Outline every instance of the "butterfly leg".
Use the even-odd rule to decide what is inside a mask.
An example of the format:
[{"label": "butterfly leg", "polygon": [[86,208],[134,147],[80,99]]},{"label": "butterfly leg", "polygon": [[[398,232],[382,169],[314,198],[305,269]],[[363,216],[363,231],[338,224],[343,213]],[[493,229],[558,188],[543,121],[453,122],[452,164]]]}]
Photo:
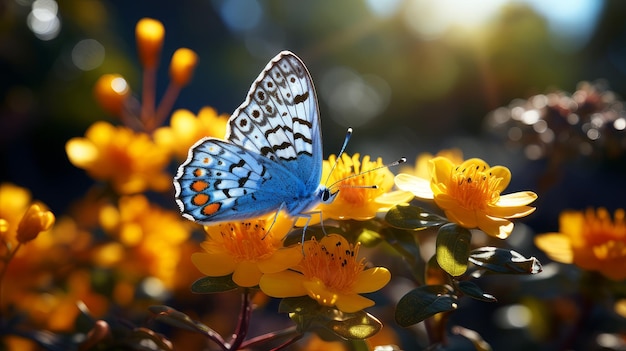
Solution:
[{"label": "butterfly leg", "polygon": [[271,230],[276,222],[279,214],[283,209],[286,205],[283,201],[279,207],[275,214],[274,218],[272,222],[262,239],[262,240],[265,239],[265,238]]}]

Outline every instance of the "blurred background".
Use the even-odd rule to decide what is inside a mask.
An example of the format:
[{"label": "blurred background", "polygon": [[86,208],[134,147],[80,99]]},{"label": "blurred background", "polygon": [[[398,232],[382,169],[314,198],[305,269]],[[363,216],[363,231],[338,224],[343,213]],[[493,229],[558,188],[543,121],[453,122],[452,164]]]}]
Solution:
[{"label": "blurred background", "polygon": [[[339,151],[347,126],[356,128],[347,152],[380,156],[388,163],[404,155],[411,163],[419,153],[459,147],[466,158],[479,157],[493,165],[500,164],[510,168],[514,177],[508,191],[531,190],[538,193],[537,212],[525,219],[527,235],[512,235],[510,245],[526,248],[525,254],[546,258],[532,249],[532,232],[556,231],[561,210],[603,206],[611,211],[626,205],[625,118],[622,96],[626,96],[626,2],[591,0],[436,0],[266,1],[248,0],[216,1],[81,0],[5,0],[0,3],[0,179],[28,188],[55,213],[63,213],[73,200],[85,193],[93,181],[81,170],[71,165],[64,150],[67,139],[81,135],[96,120],[114,120],[94,102],[92,87],[101,74],[118,73],[125,77],[137,96],[141,95],[141,69],[135,49],[134,28],[139,18],[150,17],[164,22],[166,34],[158,80],[158,97],[164,93],[168,80],[167,66],[172,53],[181,46],[196,51],[201,59],[192,83],[183,90],[174,107],[197,112],[204,106],[212,106],[220,113],[231,113],[244,99],[251,84],[270,58],[282,50],[292,50],[306,63],[315,83],[321,110],[325,156]],[[516,329],[518,311],[499,310],[499,325]],[[481,330],[470,317],[461,324]]]}]

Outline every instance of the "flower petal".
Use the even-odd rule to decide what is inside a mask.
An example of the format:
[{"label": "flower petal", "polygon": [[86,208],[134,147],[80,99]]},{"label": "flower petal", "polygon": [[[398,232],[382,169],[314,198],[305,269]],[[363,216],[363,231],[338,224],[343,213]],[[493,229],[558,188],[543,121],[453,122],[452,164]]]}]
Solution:
[{"label": "flower petal", "polygon": [[395,178],[395,182],[397,187],[402,190],[411,192],[416,196],[422,199],[433,199],[433,192],[430,187],[430,183],[427,179],[419,178],[408,174],[400,173]]},{"label": "flower petal", "polygon": [[501,192],[504,191],[509,184],[511,179],[511,173],[509,169],[505,167],[501,166],[494,166],[487,171],[487,173],[492,175],[493,176],[501,179],[500,183],[498,185],[495,190],[497,190]]},{"label": "flower petal", "polygon": [[547,254],[552,260],[568,264],[573,263],[574,255],[569,238],[567,236],[560,233],[547,233],[539,235],[534,238],[535,245]]},{"label": "flower petal", "polygon": [[391,273],[387,269],[383,267],[374,267],[376,268],[367,269],[361,272],[358,276],[353,286],[354,292],[359,293],[366,293],[376,291],[380,289],[386,285],[390,281],[391,277]]},{"label": "flower petal", "polygon": [[265,274],[261,277],[259,284],[260,288],[266,295],[279,298],[294,297],[307,295],[307,291],[302,283],[306,280],[303,275],[296,272],[287,270],[285,271],[275,273]]},{"label": "flower petal", "polygon": [[518,218],[526,216],[534,212],[536,208],[535,207],[523,206],[504,207],[498,206],[490,206],[487,212],[489,216],[503,218]]},{"label": "flower petal", "polygon": [[192,262],[198,269],[202,273],[208,276],[215,276],[213,277],[224,276],[233,273],[237,264],[230,255],[223,253],[214,253],[210,254],[206,253],[193,253],[191,257]]},{"label": "flower petal", "polygon": [[328,289],[322,281],[318,279],[304,281],[302,284],[306,289],[309,296],[315,300],[320,304],[326,306],[334,306],[340,296],[336,293]]},{"label": "flower petal", "polygon": [[533,192],[529,191],[524,191],[503,195],[501,195],[495,206],[505,207],[522,206],[527,205],[531,203],[537,199],[537,195]]},{"label": "flower petal", "polygon": [[247,261],[241,261],[237,266],[234,271],[232,278],[234,282],[238,285],[242,287],[252,287],[258,285],[261,277],[263,275],[255,262]]},{"label": "flower petal", "polygon": [[478,214],[474,211],[465,209],[461,207],[457,207],[452,210],[444,210],[446,217],[451,221],[457,223],[462,226],[466,228],[474,228],[479,227],[479,223],[477,219]]},{"label": "flower petal", "polygon": [[450,160],[444,157],[436,157],[430,161],[431,167],[431,183],[437,184],[438,183],[448,183],[451,177],[454,167],[454,166]]},{"label": "flower petal", "polygon": [[302,247],[300,245],[291,247],[277,250],[272,256],[265,260],[260,261],[256,262],[261,272],[266,273],[275,273],[283,271],[296,265],[301,261],[303,257],[302,252]]},{"label": "flower petal", "polygon": [[369,307],[374,306],[375,302],[369,299],[357,294],[352,294],[348,295],[340,295],[335,304],[338,309],[344,312],[349,313],[354,313]]},{"label": "flower petal", "polygon": [[477,218],[478,224],[478,228],[485,232],[487,234],[502,239],[506,239],[511,233],[515,225],[510,221],[501,218],[497,218],[485,215],[482,216],[478,215]]}]

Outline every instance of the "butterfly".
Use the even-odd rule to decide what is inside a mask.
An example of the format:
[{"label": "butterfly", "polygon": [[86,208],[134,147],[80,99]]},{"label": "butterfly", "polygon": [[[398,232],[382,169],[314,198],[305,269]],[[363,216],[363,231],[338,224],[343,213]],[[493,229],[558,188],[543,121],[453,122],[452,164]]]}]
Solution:
[{"label": "butterfly", "polygon": [[190,148],[187,160],[181,164],[174,179],[176,201],[184,217],[204,225],[228,221],[247,219],[283,210],[292,216],[304,216],[319,203],[331,203],[338,193],[320,184],[322,169],[322,143],[318,103],[312,79],[303,62],[295,54],[284,50],[272,59],[251,86],[246,99],[235,111],[229,120],[225,140],[205,136]]}]

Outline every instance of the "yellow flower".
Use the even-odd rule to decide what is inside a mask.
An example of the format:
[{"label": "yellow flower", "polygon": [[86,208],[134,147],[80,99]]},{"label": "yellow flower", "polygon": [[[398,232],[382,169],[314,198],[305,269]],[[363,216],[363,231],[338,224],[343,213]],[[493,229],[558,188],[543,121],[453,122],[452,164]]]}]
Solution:
[{"label": "yellow flower", "polygon": [[117,116],[121,116],[124,105],[130,94],[130,89],[126,80],[120,74],[105,74],[99,78],[94,87],[94,95],[99,104],[107,111]]},{"label": "yellow flower", "polygon": [[[335,155],[331,155],[323,164],[322,180],[327,182],[332,189],[339,189],[339,193],[333,202],[329,204],[320,204],[316,209],[321,211],[324,218],[365,220],[375,217],[378,212],[384,211],[396,204],[409,201],[413,196],[409,193],[401,191],[390,192],[394,184],[393,175],[388,168],[384,167],[381,158],[371,162],[370,155],[365,155],[361,161],[360,156],[357,152],[351,157],[345,154],[338,161]],[[332,167],[336,164],[334,169],[330,174]]]},{"label": "yellow flower", "polygon": [[[292,227],[292,221],[286,216],[279,214],[273,226],[274,214],[265,219],[259,219],[238,223],[224,223],[212,226],[206,226],[207,240],[201,244],[205,252],[194,253],[191,258],[195,266],[205,275],[215,277],[233,274],[232,278],[235,283],[242,287],[250,287],[257,286],[263,274],[279,272],[297,264],[302,258],[302,251],[301,246],[283,247],[282,240]],[[271,225],[271,231],[267,231]]]},{"label": "yellow flower", "polygon": [[566,263],[572,263],[586,270],[598,271],[605,276],[613,280],[618,281],[626,279],[626,233],[625,212],[622,208],[615,211],[613,221],[606,208],[599,208],[595,212],[592,208],[585,211],[563,211],[559,218],[559,232],[538,235],[535,239],[536,245],[555,261]]},{"label": "yellow flower", "polygon": [[454,148],[456,149],[446,149],[439,151],[435,156],[427,152],[421,153],[417,156],[414,167],[408,166],[404,166],[400,167],[399,172],[401,173],[405,173],[416,176],[420,178],[428,179],[430,170],[429,161],[436,157],[444,157],[449,159],[452,163],[456,164],[460,164],[464,161],[462,150]]},{"label": "yellow flower", "polygon": [[184,159],[187,157],[189,148],[200,139],[207,136],[222,138],[225,136],[228,117],[226,114],[218,115],[215,109],[208,107],[204,107],[199,112],[197,116],[185,109],[180,109],[174,112],[171,118],[169,127],[162,127],[157,129],[154,134],[154,139],[156,143],[170,150],[180,159]]},{"label": "yellow flower", "polygon": [[31,201],[31,193],[26,189],[10,183],[2,183],[0,186],[0,238],[3,242],[0,246],[0,253],[4,253],[6,249],[7,245],[12,247],[17,244],[17,229],[20,221],[26,212]]},{"label": "yellow flower", "polygon": [[147,68],[154,68],[157,66],[164,39],[165,31],[163,24],[158,20],[147,18],[143,18],[137,22],[135,30],[136,39],[138,52],[142,65]]},{"label": "yellow flower", "polygon": [[40,232],[46,231],[51,228],[54,223],[55,218],[52,212],[48,211],[42,206],[38,204],[32,204],[22,218],[17,229],[17,240],[21,243],[25,243],[34,239],[38,236]]},{"label": "yellow flower", "polygon": [[507,167],[499,166],[490,167],[485,161],[475,158],[467,160],[456,167],[449,159],[442,157],[436,157],[430,161],[431,167],[430,180],[423,179],[406,174],[399,174],[396,178],[396,185],[401,189],[412,192],[418,197],[424,199],[434,199],[435,203],[442,209],[449,220],[469,229],[477,227],[489,235],[504,239],[509,236],[515,225],[508,219],[523,217],[533,212],[536,208],[527,206],[538,197],[535,193],[528,191],[519,192],[505,195],[500,195],[510,182],[511,174]]},{"label": "yellow flower", "polygon": [[174,53],[170,65],[170,77],[175,84],[181,87],[186,86],[190,81],[193,75],[194,70],[197,65],[198,57],[194,51],[187,48],[179,48]]},{"label": "yellow flower", "polygon": [[374,305],[374,301],[364,297],[359,294],[373,292],[382,288],[390,281],[391,275],[387,268],[381,267],[365,269],[364,259],[357,259],[360,244],[350,245],[345,238],[336,234],[331,234],[322,238],[319,242],[314,239],[305,243],[305,255],[301,262],[291,270],[262,275],[260,282],[260,289],[269,296],[281,298],[302,296],[307,295],[323,306],[335,306],[343,312],[352,313]]},{"label": "yellow flower", "polygon": [[119,194],[129,194],[141,192],[150,189],[161,191],[171,188],[171,178],[164,170],[169,160],[166,149],[155,144],[146,133],[137,133],[126,127],[117,127],[105,122],[95,122],[87,131],[84,138],[71,138],[66,145],[66,151],[71,162],[77,167],[85,169],[94,179],[109,181]]},{"label": "yellow flower", "polygon": [[176,283],[178,266],[182,256],[181,249],[190,236],[190,223],[180,220],[179,214],[175,211],[166,210],[150,203],[144,195],[121,196],[118,206],[104,206],[100,214],[101,227],[113,236],[117,241],[101,247],[91,255],[98,266],[116,267],[131,280],[147,277],[155,277],[167,288],[173,287]]}]

